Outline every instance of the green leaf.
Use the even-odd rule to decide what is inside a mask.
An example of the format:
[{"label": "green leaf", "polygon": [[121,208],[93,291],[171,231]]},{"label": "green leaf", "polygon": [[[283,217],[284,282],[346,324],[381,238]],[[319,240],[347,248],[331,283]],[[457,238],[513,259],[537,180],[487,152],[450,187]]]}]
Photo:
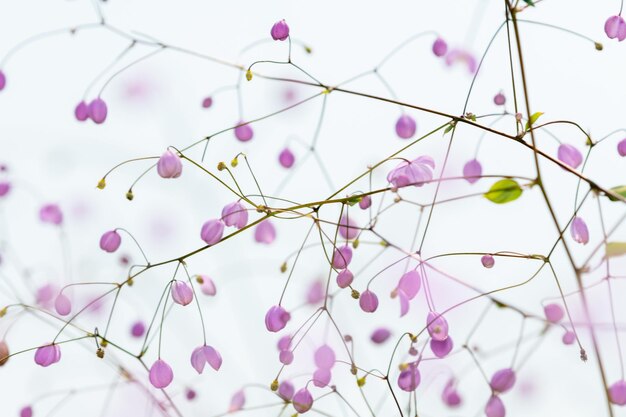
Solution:
[{"label": "green leaf", "polygon": [[[622,197],[626,198],[626,185],[624,185],[620,186],[613,187],[609,190],[617,194],[622,196]],[[610,200],[613,201],[619,201],[618,199],[610,195],[607,195]]]},{"label": "green leaf", "polygon": [[444,135],[450,132],[455,126],[455,123],[454,125],[451,121],[451,124],[450,122],[444,131]]},{"label": "green leaf", "polygon": [[523,1],[529,5],[529,6],[533,6],[534,7],[535,5],[533,0],[525,0]]},{"label": "green leaf", "polygon": [[502,204],[510,202],[515,200],[521,196],[523,191],[519,184],[515,180],[509,179],[502,179],[493,184],[489,191],[483,195],[487,198],[487,199],[497,204]]},{"label": "green leaf", "polygon": [[537,112],[530,116],[530,117],[526,124],[525,129],[527,131],[531,128],[534,123],[545,113],[541,112]]},{"label": "green leaf", "polygon": [[362,200],[362,196],[358,195],[356,196],[350,197],[346,202],[349,206],[353,206],[358,203]]},{"label": "green leaf", "polygon": [[606,245],[606,256],[607,258],[614,257],[618,257],[626,254],[626,242],[607,242]]}]

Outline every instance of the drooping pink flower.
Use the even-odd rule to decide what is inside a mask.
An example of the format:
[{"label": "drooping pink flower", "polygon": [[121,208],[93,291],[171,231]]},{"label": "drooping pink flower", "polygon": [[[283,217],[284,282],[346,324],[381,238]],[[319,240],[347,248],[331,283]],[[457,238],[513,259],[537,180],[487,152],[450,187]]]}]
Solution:
[{"label": "drooping pink flower", "polygon": [[49,344],[51,345],[42,346],[37,349],[35,353],[35,363],[43,367],[46,367],[58,362],[61,358],[61,351],[59,345],[53,344]]},{"label": "drooping pink flower", "polygon": [[76,119],[81,122],[87,120],[89,117],[89,109],[87,103],[84,101],[80,101],[75,108],[74,113]]},{"label": "drooping pink flower", "polygon": [[56,225],[60,225],[63,220],[63,214],[60,209],[58,205],[54,204],[46,204],[40,209],[39,214],[40,220],[45,223],[50,223]]},{"label": "drooping pink flower", "polygon": [[166,179],[177,178],[182,174],[183,165],[180,157],[174,152],[168,149],[160,157],[157,163],[157,171],[159,176]]},{"label": "drooping pink flower", "polygon": [[626,381],[620,380],[612,384],[609,388],[609,396],[611,403],[622,406],[626,404]]},{"label": "drooping pink flower", "polygon": [[212,347],[207,345],[203,345],[193,350],[191,357],[191,363],[193,368],[201,375],[207,362],[216,372],[220,369],[222,362],[222,358],[218,351]]},{"label": "drooping pink flower", "polygon": [[290,381],[284,380],[286,381],[281,382],[278,388],[278,394],[282,399],[286,401],[290,401],[294,395],[295,389],[293,385]]},{"label": "drooping pink flower", "polygon": [[409,300],[412,300],[418,293],[421,287],[421,277],[419,273],[415,270],[411,270],[403,274],[398,283],[397,289],[402,290]]},{"label": "drooping pink flower", "polygon": [[353,239],[357,237],[360,231],[360,229],[358,225],[351,217],[346,214],[344,214],[341,218],[339,222],[339,233],[341,237],[348,240]]},{"label": "drooping pink flower", "polygon": [[571,145],[567,144],[561,144],[558,149],[557,154],[558,159],[562,162],[566,164],[575,169],[582,163],[583,157],[580,151],[575,147]]},{"label": "drooping pink flower", "polygon": [[477,62],[475,57],[469,52],[465,50],[461,49],[452,49],[446,54],[445,61],[448,66],[454,65],[458,63],[462,63],[466,65],[469,73],[474,74],[477,69]]},{"label": "drooping pink flower", "polygon": [[501,106],[505,104],[506,100],[506,99],[505,95],[501,92],[500,92],[496,94],[493,99],[494,104]]},{"label": "drooping pink flower", "polygon": [[411,116],[403,114],[397,121],[395,127],[396,134],[402,139],[406,139],[410,138],[415,134],[417,126],[415,120]]},{"label": "drooping pink flower", "polygon": [[281,337],[277,343],[277,347],[279,351],[285,350],[289,350],[291,346],[292,340],[292,339],[291,335],[286,335]]},{"label": "drooping pink flower", "polygon": [[0,366],[3,366],[9,359],[10,353],[8,345],[5,340],[0,340]]},{"label": "drooping pink flower", "polygon": [[463,176],[471,185],[481,179],[480,178],[482,174],[482,167],[479,161],[475,159],[472,159],[465,164],[463,168]]},{"label": "drooping pink flower", "polygon": [[213,102],[213,98],[209,96],[210,97],[205,97],[202,101],[202,107],[206,109],[210,108],[212,106]]},{"label": "drooping pink flower", "polygon": [[368,289],[360,295],[359,302],[360,308],[365,312],[372,313],[376,311],[378,306],[378,299],[375,293]]},{"label": "drooping pink flower", "polygon": [[490,255],[483,255],[481,258],[481,262],[484,267],[487,268],[492,268],[495,264],[495,259]]},{"label": "drooping pink flower", "polygon": [[185,396],[187,400],[191,401],[195,399],[197,395],[196,391],[191,388],[186,388],[185,391]]},{"label": "drooping pink flower", "polygon": [[246,399],[245,394],[243,390],[238,390],[240,391],[235,392],[231,398],[231,399],[228,412],[232,413],[241,410],[245,404]]},{"label": "drooping pink flower", "polygon": [[461,404],[462,400],[458,392],[455,387],[455,383],[454,379],[450,379],[446,384],[442,393],[442,399],[444,403],[448,406],[452,408],[457,407]]},{"label": "drooping pink flower", "polygon": [[586,224],[581,217],[576,216],[572,221],[570,228],[571,235],[574,240],[579,243],[583,244],[587,244],[589,240],[589,232]]},{"label": "drooping pink flower", "polygon": [[2,197],[6,196],[9,192],[11,188],[11,184],[9,182],[5,181],[0,181],[0,197]]},{"label": "drooping pink flower", "polygon": [[5,88],[6,84],[6,76],[4,72],[0,70],[0,91],[1,91]]},{"label": "drooping pink flower", "polygon": [[320,280],[316,280],[311,283],[306,294],[306,299],[307,303],[311,305],[315,305],[323,301],[326,295],[324,282]]},{"label": "drooping pink flower", "polygon": [[292,151],[288,148],[284,148],[280,153],[278,159],[281,166],[288,169],[292,167],[294,165],[295,161],[295,156]]},{"label": "drooping pink flower", "polygon": [[36,290],[35,299],[36,297],[36,303],[42,307],[47,308],[52,307],[52,301],[57,291],[56,287],[49,283],[43,285]]},{"label": "drooping pink flower", "polygon": [[290,350],[281,350],[279,353],[279,360],[282,364],[287,365],[291,364],[293,362],[294,356],[293,352]]},{"label": "drooping pink flower", "polygon": [[562,338],[562,342],[566,345],[570,345],[574,343],[576,339],[576,336],[574,332],[570,331],[566,331],[563,335]]},{"label": "drooping pink flower", "polygon": [[330,369],[317,368],[313,375],[313,384],[317,387],[322,388],[327,386],[330,382],[332,375]]},{"label": "drooping pink flower", "polygon": [[485,410],[486,417],[505,417],[506,411],[503,403],[501,399],[496,395],[491,396],[486,405]]},{"label": "drooping pink flower", "polygon": [[171,286],[171,296],[175,303],[185,306],[191,303],[193,299],[193,290],[186,282],[182,281],[175,280]]},{"label": "drooping pink flower", "polygon": [[313,398],[310,392],[305,387],[296,392],[292,399],[293,406],[297,412],[301,414],[305,413],[310,410],[313,404]]},{"label": "drooping pink flower", "polygon": [[160,389],[167,388],[165,387],[169,386],[173,379],[173,373],[172,369],[166,362],[161,359],[156,360],[150,368],[149,375],[149,379],[151,383],[155,388]]},{"label": "drooping pink flower", "polygon": [[31,406],[24,406],[20,411],[20,417],[32,417],[33,415],[33,410]]},{"label": "drooping pink flower", "polygon": [[435,340],[441,341],[445,340],[448,336],[448,324],[444,317],[433,311],[430,311],[427,316],[427,330],[431,337]]},{"label": "drooping pink flower", "polygon": [[271,35],[274,40],[282,41],[286,40],[289,36],[289,27],[284,19],[283,19],[275,23],[274,24],[271,29]]},{"label": "drooping pink flower", "polygon": [[88,114],[91,119],[97,124],[101,124],[107,119],[108,109],[105,101],[98,97],[90,102],[88,106]]},{"label": "drooping pink flower", "polygon": [[55,300],[55,309],[58,314],[62,316],[67,316],[71,311],[71,302],[69,298],[64,294],[63,293],[59,293]]},{"label": "drooping pink flower", "polygon": [[432,46],[432,50],[435,56],[439,57],[443,57],[447,52],[448,48],[448,46],[444,39],[440,38],[439,36],[434,42]]},{"label": "drooping pink flower", "polygon": [[617,149],[618,153],[621,157],[625,157],[626,155],[626,138],[623,138],[617,145]]},{"label": "drooping pink flower", "polygon": [[215,284],[211,278],[209,276],[205,275],[200,275],[201,280],[202,278],[202,283],[200,284],[200,288],[203,294],[207,295],[208,296],[215,296],[217,291],[216,288]]},{"label": "drooping pink flower", "polygon": [[132,326],[131,327],[131,335],[136,338],[140,338],[144,336],[146,329],[145,325],[141,320],[134,322]]},{"label": "drooping pink flower", "polygon": [[246,142],[252,139],[254,134],[252,127],[248,124],[244,124],[246,123],[242,121],[239,121],[237,126],[234,130],[235,137],[240,141],[242,142]]},{"label": "drooping pink flower", "polygon": [[278,332],[284,328],[291,317],[289,313],[280,305],[277,305],[270,308],[266,314],[265,319],[265,324],[268,331],[273,332]]},{"label": "drooping pink flower", "polygon": [[424,183],[432,180],[433,176],[432,170],[436,167],[434,161],[430,156],[421,156],[409,162],[405,161],[401,162],[398,166],[389,172],[387,176],[387,181],[397,188],[413,185],[418,187],[423,185]]},{"label": "drooping pink flower", "polygon": [[330,369],[334,366],[336,357],[333,349],[329,346],[325,344],[321,346],[317,349],[314,354],[314,362],[318,368],[323,369]]},{"label": "drooping pink flower", "polygon": [[364,210],[369,208],[370,207],[372,202],[371,197],[370,195],[364,195],[359,202],[359,207]]},{"label": "drooping pink flower", "polygon": [[276,236],[276,231],[275,227],[272,222],[268,218],[257,225],[255,229],[254,236],[256,242],[270,245],[275,240]]},{"label": "drooping pink flower", "polygon": [[204,223],[201,229],[201,237],[203,241],[209,245],[213,245],[217,243],[222,239],[224,228],[224,224],[221,219],[211,219]]},{"label": "drooping pink flower", "polygon": [[226,226],[233,226],[239,229],[245,227],[248,221],[248,212],[240,201],[236,201],[226,205],[222,210],[222,219]]},{"label": "drooping pink flower", "polygon": [[431,349],[434,355],[439,358],[443,358],[447,356],[452,350],[454,346],[452,338],[449,335],[445,340],[441,341],[433,339],[431,339],[430,344]]},{"label": "drooping pink flower", "polygon": [[504,368],[494,373],[490,381],[490,386],[495,392],[502,393],[509,391],[514,385],[516,381],[516,375],[512,368]]},{"label": "drooping pink flower", "polygon": [[346,269],[350,263],[352,259],[352,250],[349,245],[344,245],[334,250],[332,261],[333,268],[338,269]]},{"label": "drooping pink flower", "polygon": [[119,233],[115,230],[111,230],[106,232],[101,236],[99,244],[101,249],[106,252],[111,253],[115,252],[120,246],[121,242],[121,237]]},{"label": "drooping pink flower", "polygon": [[410,308],[410,302],[409,298],[403,290],[397,290],[397,294],[400,302],[400,317],[401,317],[405,316],[408,312]]},{"label": "drooping pink flower", "polygon": [[604,29],[606,34],[609,39],[618,39],[620,42],[626,39],[626,23],[622,17],[618,15],[616,15],[608,18],[605,23]]},{"label": "drooping pink flower", "polygon": [[398,385],[400,389],[407,392],[411,392],[416,390],[419,385],[421,380],[421,376],[416,363],[414,362],[408,364],[407,368],[401,372],[398,378]]},{"label": "drooping pink flower", "polygon": [[561,306],[552,302],[544,307],[544,313],[548,322],[557,323],[561,321],[564,316],[564,312]]},{"label": "drooping pink flower", "polygon": [[388,329],[383,327],[384,328],[378,328],[371,334],[370,339],[373,343],[380,344],[381,344],[388,340],[391,335],[391,333]]},{"label": "drooping pink flower", "polygon": [[336,280],[337,284],[340,288],[345,288],[349,286],[352,282],[353,280],[353,275],[351,271],[347,269],[344,269],[338,273]]}]

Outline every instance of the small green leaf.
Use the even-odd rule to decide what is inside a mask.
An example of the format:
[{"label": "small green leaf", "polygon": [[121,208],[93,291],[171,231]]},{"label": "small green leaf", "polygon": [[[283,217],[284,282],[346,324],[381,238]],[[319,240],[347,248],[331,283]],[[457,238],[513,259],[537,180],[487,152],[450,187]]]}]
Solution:
[{"label": "small green leaf", "polygon": [[533,0],[525,0],[523,1],[529,5],[529,6],[533,6],[534,7],[535,5]]},{"label": "small green leaf", "polygon": [[527,131],[531,128],[534,123],[545,113],[541,112],[537,112],[530,116],[530,117],[526,124],[525,129]]},{"label": "small green leaf", "polygon": [[449,123],[445,130],[444,131],[444,135],[448,133],[453,129],[455,125],[453,123]]},{"label": "small green leaf", "polygon": [[521,196],[523,190],[520,186],[515,180],[509,179],[502,179],[493,184],[489,191],[483,195],[487,198],[487,199],[497,204],[502,204],[510,202],[515,200]]},{"label": "small green leaf", "polygon": [[626,255],[626,242],[607,242],[606,245],[606,256],[607,258],[614,257],[618,257],[624,255]]},{"label": "small green leaf", "polygon": [[[611,191],[626,198],[626,185],[624,185],[620,186],[613,187],[609,190]],[[610,195],[607,195],[610,200],[613,201],[619,201],[618,199]]]},{"label": "small green leaf", "polygon": [[362,196],[358,195],[356,196],[350,197],[346,202],[349,206],[353,206],[358,203],[362,200]]}]

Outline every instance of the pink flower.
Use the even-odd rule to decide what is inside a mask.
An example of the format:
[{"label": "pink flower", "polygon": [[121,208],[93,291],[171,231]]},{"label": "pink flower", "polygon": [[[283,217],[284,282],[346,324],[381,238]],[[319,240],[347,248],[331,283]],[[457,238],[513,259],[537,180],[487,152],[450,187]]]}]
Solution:
[{"label": "pink flower", "polygon": [[454,379],[450,379],[446,384],[443,391],[442,395],[442,399],[444,403],[450,407],[458,407],[461,403],[461,398],[457,391],[455,387]]},{"label": "pink flower", "polygon": [[430,344],[431,349],[434,355],[439,358],[443,358],[447,356],[452,350],[454,346],[452,338],[448,336],[445,340],[441,341],[433,339],[431,339]]},{"label": "pink flower", "polygon": [[421,277],[416,270],[411,270],[402,275],[398,283],[397,289],[403,291],[409,300],[412,300],[416,296],[419,291],[421,287]]},{"label": "pink flower", "polygon": [[349,245],[345,245],[334,250],[332,261],[332,267],[339,270],[346,269],[350,263],[352,258],[352,250]]},{"label": "pink flower", "polygon": [[268,219],[258,224],[255,229],[254,237],[256,242],[270,245],[275,240],[276,236],[276,230],[272,222]]},{"label": "pink flower", "polygon": [[587,244],[589,240],[589,232],[586,224],[581,217],[576,216],[572,221],[570,228],[571,235],[574,240],[579,243],[583,244]]},{"label": "pink flower", "polygon": [[398,188],[412,185],[417,187],[421,186],[426,182],[431,181],[433,177],[432,171],[435,167],[434,160],[428,156],[421,156],[411,162],[404,161],[387,174],[387,179],[393,186]]},{"label": "pink flower", "polygon": [[496,105],[502,106],[505,104],[506,100],[506,98],[502,92],[498,92],[494,97],[493,100]]},{"label": "pink flower", "polygon": [[516,381],[516,376],[514,371],[510,368],[506,368],[500,370],[493,374],[490,383],[491,388],[496,392],[503,393],[509,391],[514,385]]},{"label": "pink flower", "polygon": [[271,29],[271,35],[274,40],[285,41],[289,36],[289,27],[283,18],[274,24]]},{"label": "pink flower", "polygon": [[582,163],[583,157],[581,153],[578,149],[571,145],[567,144],[561,144],[558,149],[557,155],[559,160],[564,163],[575,169]]},{"label": "pink flower", "polygon": [[5,88],[6,84],[6,76],[3,71],[0,70],[0,91],[1,91]]},{"label": "pink flower", "polygon": [[285,380],[285,381],[281,382],[278,388],[278,394],[282,399],[286,401],[290,401],[292,398],[295,391],[294,386],[289,381]]},{"label": "pink flower", "polygon": [[175,153],[168,149],[162,154],[157,163],[157,171],[159,176],[166,179],[171,178],[178,178],[182,173],[183,168],[181,158]]},{"label": "pink flower", "polygon": [[445,61],[448,66],[451,66],[458,63],[464,63],[467,67],[470,74],[474,74],[477,69],[477,62],[475,58],[472,54],[467,51],[460,49],[451,49],[445,57]]},{"label": "pink flower", "polygon": [[243,390],[238,390],[240,391],[235,392],[231,398],[231,401],[229,407],[229,411],[230,413],[241,410],[245,404],[245,399],[246,401],[245,395]]},{"label": "pink flower", "polygon": [[116,230],[106,231],[101,237],[100,242],[100,248],[106,252],[111,253],[116,251],[119,247],[121,243],[121,237]]},{"label": "pink flower", "polygon": [[313,384],[317,387],[322,388],[327,386],[330,382],[332,375],[330,369],[326,369],[320,368],[314,372],[313,377]]},{"label": "pink flower", "polygon": [[353,239],[357,237],[360,231],[360,229],[356,222],[351,219],[346,213],[341,218],[339,222],[339,235],[345,239]]},{"label": "pink flower", "polygon": [[287,365],[291,364],[294,358],[293,352],[289,350],[281,350],[279,354],[279,360],[282,364]]},{"label": "pink flower", "polygon": [[448,336],[448,324],[444,317],[433,311],[430,311],[427,316],[427,330],[431,337],[435,340],[441,341],[445,340]]},{"label": "pink flower", "polygon": [[237,126],[234,130],[235,137],[239,140],[239,141],[244,142],[251,140],[253,137],[254,133],[251,126],[242,121],[240,121]]},{"label": "pink flower", "polygon": [[609,396],[611,403],[622,406],[626,404],[626,381],[620,380],[612,384],[609,388]]},{"label": "pink flower", "polygon": [[345,288],[349,286],[352,282],[353,280],[353,274],[348,269],[344,269],[338,273],[336,280],[337,284],[340,288]]},{"label": "pink flower", "polygon": [[71,311],[71,301],[65,294],[61,293],[56,297],[55,304],[55,309],[58,314],[62,316],[67,316]]},{"label": "pink flower", "polygon": [[480,178],[482,174],[482,167],[479,161],[475,159],[472,159],[465,164],[463,168],[463,175],[467,181],[471,184],[477,182]]},{"label": "pink flower", "polygon": [[74,112],[75,118],[79,121],[84,121],[88,119],[89,117],[89,111],[87,103],[85,101],[81,101],[75,108]]},{"label": "pink flower", "polygon": [[175,280],[171,286],[171,296],[175,303],[185,306],[191,303],[193,299],[193,290],[186,282],[182,281]]},{"label": "pink flower", "polygon": [[378,328],[371,334],[370,339],[373,343],[377,344],[381,344],[388,340],[391,335],[391,332],[386,328]]},{"label": "pink flower", "polygon": [[294,407],[297,412],[303,414],[310,410],[313,404],[313,398],[310,392],[306,388],[302,388],[294,394],[292,401]]},{"label": "pink flower", "polygon": [[158,358],[151,367],[149,373],[149,379],[151,383],[155,388],[160,389],[167,388],[165,387],[169,386],[173,379],[173,373],[172,368],[164,361]]},{"label": "pink flower", "polygon": [[218,351],[212,347],[207,345],[204,345],[197,348],[192,352],[191,359],[191,363],[194,369],[201,375],[207,362],[216,372],[220,369],[222,362],[222,358]]},{"label": "pink flower", "polygon": [[306,300],[308,304],[315,305],[323,301],[326,295],[325,290],[325,286],[324,282],[320,280],[315,280],[317,281],[312,282],[307,292],[306,296]]},{"label": "pink flower", "polygon": [[142,337],[145,333],[145,324],[141,321],[137,321],[132,325],[131,330],[131,335],[136,338],[138,338]]},{"label": "pink flower", "polygon": [[481,262],[484,267],[487,268],[491,268],[495,265],[495,261],[492,255],[483,255],[481,258]]},{"label": "pink flower", "polygon": [[200,285],[200,290],[201,288],[202,293],[208,296],[215,296],[216,294],[216,287],[212,279],[208,276],[204,275],[200,275],[202,282]]},{"label": "pink flower", "polygon": [[332,369],[335,363],[336,356],[333,350],[330,346],[326,345],[322,345],[315,351],[314,356],[314,361],[316,366],[320,369]]},{"label": "pink flower", "polygon": [[368,289],[361,294],[359,300],[359,304],[361,309],[365,312],[372,313],[376,311],[378,306],[378,299],[375,293]]},{"label": "pink flower", "polygon": [[106,103],[102,99],[98,97],[90,102],[88,106],[88,114],[91,119],[97,124],[101,124],[105,121],[107,117],[108,109]]},{"label": "pink flower", "polygon": [[33,415],[33,410],[31,406],[24,406],[20,411],[20,417],[32,417]]},{"label": "pink flower", "polygon": [[48,204],[43,206],[40,210],[39,215],[41,221],[45,223],[50,223],[56,225],[60,225],[63,220],[63,215],[58,205],[54,204]]},{"label": "pink flower", "polygon": [[291,317],[289,313],[281,306],[277,305],[270,308],[266,314],[265,319],[265,324],[268,331],[273,332],[278,332],[284,328]]},{"label": "pink flower", "polygon": [[403,370],[400,374],[398,378],[398,385],[400,389],[407,392],[411,392],[416,390],[420,383],[421,379],[420,373],[418,369],[417,364],[413,362],[408,365],[407,369]]},{"label": "pink flower", "polygon": [[372,202],[370,195],[366,195],[362,197],[361,201],[359,201],[359,207],[364,210],[370,207]]},{"label": "pink flower", "polygon": [[203,241],[209,245],[213,245],[217,243],[222,239],[224,228],[224,223],[219,219],[211,219],[204,223],[201,230],[201,237]]},{"label": "pink flower", "polygon": [[616,15],[608,18],[606,22],[604,28],[606,34],[608,38],[613,39],[617,38],[620,42],[626,39],[626,23],[622,17],[618,15]]},{"label": "pink flower", "polygon": [[402,115],[397,121],[395,127],[396,133],[400,138],[405,139],[411,138],[415,134],[416,130],[416,124],[415,120],[411,117],[407,115]]},{"label": "pink flower", "polygon": [[562,342],[566,345],[570,345],[574,343],[576,339],[576,336],[574,332],[570,331],[566,331],[562,337]]},{"label": "pink flower", "polygon": [[440,38],[439,36],[434,42],[432,46],[432,50],[435,56],[439,57],[443,57],[447,52],[448,48],[448,46],[444,39]]},{"label": "pink flower", "polygon": [[626,137],[619,142],[617,146],[618,154],[622,157],[626,156]]},{"label": "pink flower", "polygon": [[0,197],[2,197],[6,196],[9,192],[11,188],[11,184],[8,182],[4,181],[0,181]]},{"label": "pink flower", "polygon": [[555,324],[561,321],[564,316],[564,312],[561,306],[557,304],[552,303],[545,306],[544,309],[544,313],[548,322],[555,323]]},{"label": "pink flower", "polygon": [[213,101],[212,97],[205,97],[202,101],[202,107],[206,109],[211,107],[213,103]]},{"label": "pink flower", "polygon": [[231,203],[227,204],[222,210],[222,219],[226,226],[234,226],[238,229],[245,227],[248,221],[248,213],[244,206],[238,201]]},{"label": "pink flower", "polygon": [[35,363],[43,367],[46,367],[58,362],[61,358],[61,351],[59,346],[55,344],[49,344],[51,345],[42,346],[37,349],[35,353]]},{"label": "pink flower", "polygon": [[278,159],[281,166],[285,168],[290,168],[294,165],[295,161],[295,156],[289,148],[284,148],[280,153]]},{"label": "pink flower", "polygon": [[485,410],[486,417],[505,417],[506,411],[503,403],[498,395],[491,396],[486,405]]}]

